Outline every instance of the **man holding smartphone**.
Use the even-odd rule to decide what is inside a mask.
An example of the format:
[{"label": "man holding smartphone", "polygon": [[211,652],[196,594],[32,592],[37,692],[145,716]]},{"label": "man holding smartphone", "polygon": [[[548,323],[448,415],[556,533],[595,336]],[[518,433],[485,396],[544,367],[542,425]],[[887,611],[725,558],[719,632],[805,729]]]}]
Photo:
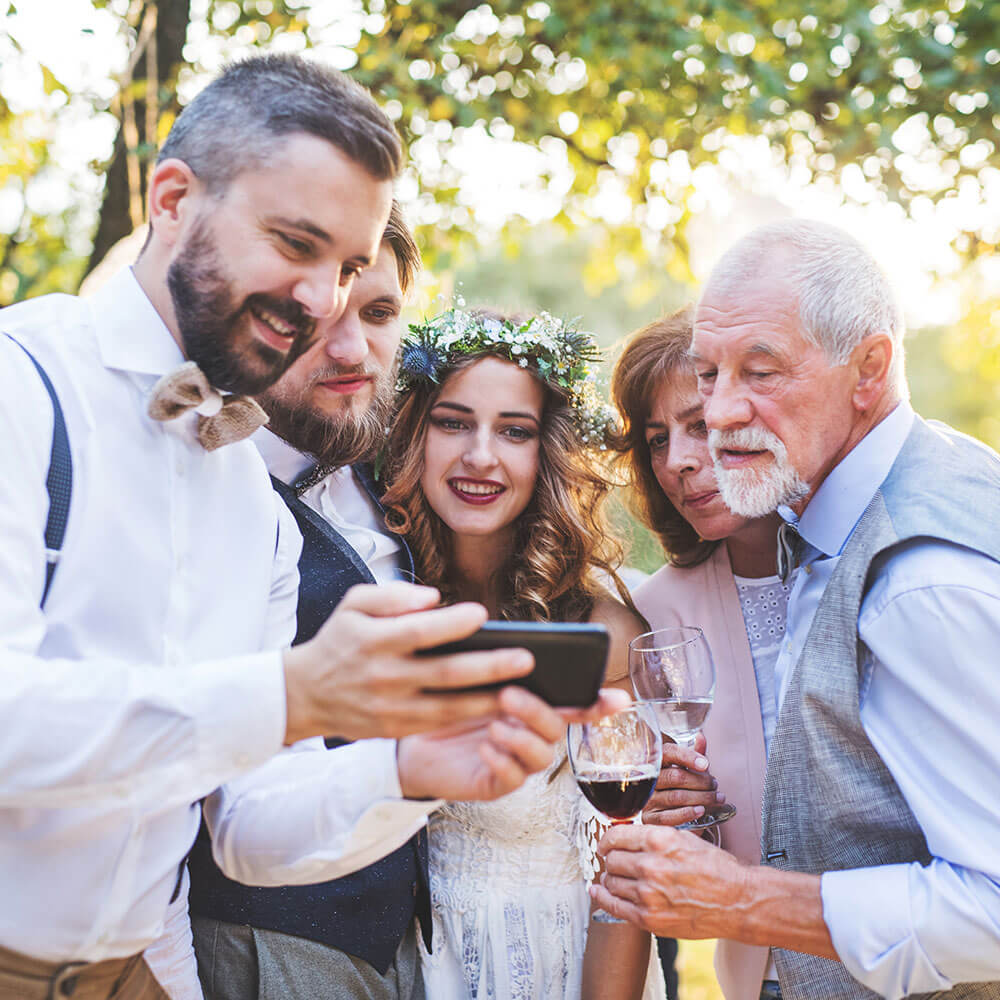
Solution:
[{"label": "man holding smartphone", "polygon": [[[357,279],[344,314],[274,387],[258,398],[270,417],[269,426],[254,435],[278,491],[303,533],[296,643],[311,637],[352,585],[412,579],[413,564],[404,540],[386,531],[371,463],[392,402],[394,357],[400,340],[403,299],[419,266],[419,252],[395,202],[375,262]],[[191,875],[190,910],[201,985],[208,1000],[224,1000],[246,996],[319,999],[327,996],[407,998],[422,996],[415,916],[430,946],[426,832],[422,829],[392,853],[353,874],[310,886],[259,887],[228,879],[215,864],[207,835],[200,836],[189,863]],[[313,747],[325,755],[342,740],[329,739]]]},{"label": "man holding smartphone", "polygon": [[[419,252],[395,203],[376,260],[357,280],[343,315],[276,385],[258,398],[272,419],[255,437],[279,493],[296,518],[303,535],[296,643],[308,641],[353,584],[412,579],[413,563],[404,539],[386,531],[379,502],[380,486],[369,463],[382,437],[394,386],[394,360],[400,339],[402,302],[419,266]],[[201,835],[190,860],[192,929],[201,985],[208,1000],[232,1000],[253,994],[265,1000],[320,1000],[347,997],[413,1000],[423,995],[416,935],[420,931],[431,948],[426,832],[421,830],[390,854],[352,874],[325,882],[309,876],[314,884],[265,887],[242,884],[226,877],[215,863],[207,836]],[[225,839],[225,850],[249,859],[252,851],[248,838],[264,838],[284,809],[275,809],[257,825]],[[345,750],[329,751],[342,740],[311,741],[312,760],[301,760],[319,776]],[[304,831],[315,829],[307,813],[317,796],[305,790],[296,797]],[[247,860],[246,880],[275,882],[275,872],[258,870]],[[303,856],[323,851],[324,845],[306,835],[299,839]],[[436,803],[418,806],[417,825]],[[294,871],[287,872],[288,881],[302,881]],[[190,995],[175,988],[178,999]]]},{"label": "man holding smartphone", "polygon": [[[341,75],[299,58],[269,56],[238,63],[202,92],[178,118],[149,182],[150,238],[133,270],[121,273],[92,301],[49,295],[0,313],[0,516],[5,544],[0,549],[0,885],[0,999],[79,995],[132,1000],[165,996],[142,957],[178,893],[178,871],[199,826],[199,799],[220,839],[216,855],[232,875],[243,872],[226,839],[270,794],[251,771],[286,745],[314,736],[398,737],[465,720],[471,728],[459,735],[401,740],[352,745],[326,779],[326,868],[353,869],[408,838],[424,819],[427,795],[501,795],[547,762],[563,720],[526,693],[425,696],[427,685],[461,687],[527,673],[531,657],[508,652],[423,660],[414,651],[473,632],[486,616],[474,605],[437,609],[437,592],[400,583],[353,591],[312,640],[286,651],[294,631],[299,535],[251,444],[237,439],[256,415],[245,395],[262,391],[343,312],[355,277],[375,260],[402,154],[394,130],[366,93]],[[54,479],[71,483],[64,545],[51,541],[51,512],[61,497]],[[306,781],[294,753],[275,762]],[[500,712],[515,715],[521,724],[482,721]]]}]

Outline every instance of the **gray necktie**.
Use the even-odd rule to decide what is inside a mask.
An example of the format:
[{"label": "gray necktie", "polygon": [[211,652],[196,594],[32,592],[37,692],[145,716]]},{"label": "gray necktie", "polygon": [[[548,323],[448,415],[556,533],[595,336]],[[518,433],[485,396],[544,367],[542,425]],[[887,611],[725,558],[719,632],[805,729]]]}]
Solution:
[{"label": "gray necktie", "polygon": [[777,562],[778,574],[783,584],[787,584],[792,572],[797,566],[803,550],[804,542],[796,526],[792,523],[783,521],[779,527],[777,537],[778,546],[777,551]]}]

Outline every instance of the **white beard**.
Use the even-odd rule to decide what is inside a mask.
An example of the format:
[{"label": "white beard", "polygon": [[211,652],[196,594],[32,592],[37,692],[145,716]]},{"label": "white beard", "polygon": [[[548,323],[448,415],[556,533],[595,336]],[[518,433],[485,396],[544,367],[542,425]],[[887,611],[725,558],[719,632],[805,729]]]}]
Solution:
[{"label": "white beard", "polygon": [[[808,495],[810,489],[790,463],[784,444],[776,435],[762,428],[752,427],[726,431],[710,430],[708,442],[720,494],[724,502],[735,515],[751,518],[762,517],[772,513],[781,505],[791,505]],[[773,460],[768,466],[762,469],[752,467],[727,469],[720,464],[719,452],[730,448],[769,452]]]}]

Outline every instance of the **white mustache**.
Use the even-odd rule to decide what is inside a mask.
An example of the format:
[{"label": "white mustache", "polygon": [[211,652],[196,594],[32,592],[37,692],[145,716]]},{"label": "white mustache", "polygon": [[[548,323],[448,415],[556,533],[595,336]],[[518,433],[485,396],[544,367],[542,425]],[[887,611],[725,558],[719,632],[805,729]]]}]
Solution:
[{"label": "white mustache", "polygon": [[772,432],[760,427],[746,427],[727,430],[710,429],[708,437],[708,445],[713,461],[718,461],[720,451],[731,449],[735,450],[768,451],[780,462],[787,456],[787,450],[781,440]]}]

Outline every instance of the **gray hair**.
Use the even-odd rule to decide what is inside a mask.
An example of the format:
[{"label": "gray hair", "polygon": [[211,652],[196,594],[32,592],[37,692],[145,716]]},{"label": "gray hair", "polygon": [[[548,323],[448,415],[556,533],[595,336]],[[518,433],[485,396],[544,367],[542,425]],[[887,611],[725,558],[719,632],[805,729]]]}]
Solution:
[{"label": "gray hair", "polygon": [[[790,281],[797,293],[797,308],[803,336],[823,351],[832,364],[845,364],[856,345],[871,333],[886,333],[894,344],[889,383],[904,395],[903,356],[904,318],[895,293],[877,263],[859,241],[845,231],[828,224],[812,220],[787,220],[758,227],[731,247],[714,267],[703,293],[731,293],[747,282],[773,280],[778,272]],[[780,262],[780,273],[775,270],[776,256]]]},{"label": "gray hair", "polygon": [[297,133],[311,134],[334,145],[379,181],[395,179],[403,164],[402,145],[391,121],[378,107],[369,92],[343,73],[296,55],[267,54],[235,62],[196,96],[179,115],[159,153],[158,162],[171,157],[184,161],[213,194],[220,192],[236,175],[265,161],[282,137]]}]

